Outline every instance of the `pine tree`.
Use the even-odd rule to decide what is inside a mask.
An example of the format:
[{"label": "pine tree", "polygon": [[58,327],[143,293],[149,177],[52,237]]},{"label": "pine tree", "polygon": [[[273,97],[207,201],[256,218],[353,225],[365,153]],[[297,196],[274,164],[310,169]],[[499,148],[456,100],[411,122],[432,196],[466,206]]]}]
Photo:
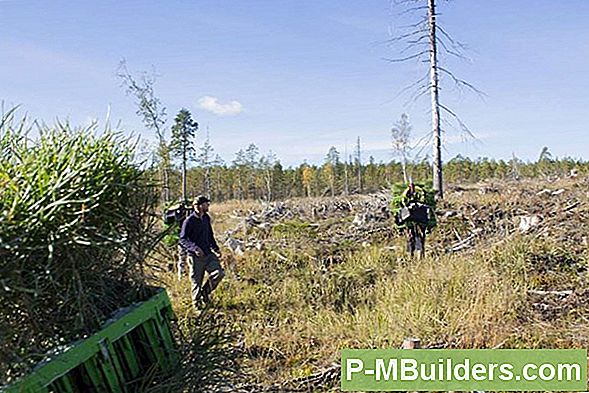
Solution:
[{"label": "pine tree", "polygon": [[170,146],[172,155],[181,160],[182,170],[182,198],[185,202],[187,199],[187,181],[186,174],[188,162],[195,160],[195,153],[194,142],[198,128],[198,123],[192,119],[190,112],[186,109],[181,109],[175,119],[175,123],[172,128],[172,137]]}]

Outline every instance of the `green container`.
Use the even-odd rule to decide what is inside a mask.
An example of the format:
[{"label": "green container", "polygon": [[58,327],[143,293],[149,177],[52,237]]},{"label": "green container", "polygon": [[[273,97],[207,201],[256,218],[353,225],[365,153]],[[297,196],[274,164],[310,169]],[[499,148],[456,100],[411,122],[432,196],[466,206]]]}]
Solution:
[{"label": "green container", "polygon": [[5,388],[0,388],[0,392],[11,393],[23,393],[52,392],[56,393],[129,392],[138,391],[148,379],[171,372],[179,363],[170,324],[174,317],[169,298],[164,289],[159,289],[157,294],[147,300],[119,310],[104,326],[101,330],[90,337],[74,344],[57,355],[48,358],[40,364],[25,378]]}]

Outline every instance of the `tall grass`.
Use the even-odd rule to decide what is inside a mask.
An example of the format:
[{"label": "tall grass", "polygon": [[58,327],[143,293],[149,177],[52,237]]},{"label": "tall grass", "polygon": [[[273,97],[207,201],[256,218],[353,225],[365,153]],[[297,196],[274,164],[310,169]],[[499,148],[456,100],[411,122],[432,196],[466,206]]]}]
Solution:
[{"label": "tall grass", "polygon": [[[540,344],[557,347],[563,338],[587,330],[559,325],[559,329],[542,329],[530,307],[528,290],[543,288],[541,283],[552,277],[555,283],[564,284],[563,278],[583,277],[579,270],[568,267],[576,257],[567,254],[557,246],[527,237],[514,237],[504,244],[464,254],[448,254],[411,261],[401,252],[378,245],[347,252],[342,262],[333,264],[312,257],[312,242],[301,242],[279,252],[288,259],[279,258],[269,250],[250,253],[238,263],[235,274],[229,274],[217,293],[218,305],[239,328],[243,337],[246,367],[260,384],[307,375],[332,362],[337,362],[341,348],[375,348],[398,347],[406,336],[420,337],[424,345],[455,348],[534,347]],[[546,275],[546,260],[561,267]],[[292,228],[298,237],[301,228]],[[284,236],[284,228],[274,234]],[[183,296],[181,290],[175,296]]]},{"label": "tall grass", "polygon": [[29,122],[15,118],[15,111],[9,111],[0,122],[0,354],[0,383],[6,383],[15,376],[28,371],[30,366],[43,357],[46,351],[97,329],[115,309],[142,298],[147,290],[142,272],[142,260],[157,240],[153,210],[156,200],[151,187],[145,182],[133,156],[134,149],[122,135],[112,131],[98,132],[95,127],[74,130],[67,124],[38,127],[38,138],[31,139]]}]

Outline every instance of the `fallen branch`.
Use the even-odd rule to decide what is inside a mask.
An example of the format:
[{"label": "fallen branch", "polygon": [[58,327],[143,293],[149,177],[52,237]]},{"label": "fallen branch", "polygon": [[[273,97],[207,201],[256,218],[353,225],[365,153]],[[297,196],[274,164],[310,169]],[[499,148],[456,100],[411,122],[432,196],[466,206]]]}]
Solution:
[{"label": "fallen branch", "polygon": [[284,261],[288,261],[288,258],[277,252],[278,251],[273,250],[272,252],[271,250],[271,254],[273,254],[277,256],[280,260]]},{"label": "fallen branch", "polygon": [[546,296],[547,295],[568,296],[573,294],[573,290],[564,290],[560,291],[548,290],[549,291],[541,290],[528,290],[528,293],[531,294]]}]

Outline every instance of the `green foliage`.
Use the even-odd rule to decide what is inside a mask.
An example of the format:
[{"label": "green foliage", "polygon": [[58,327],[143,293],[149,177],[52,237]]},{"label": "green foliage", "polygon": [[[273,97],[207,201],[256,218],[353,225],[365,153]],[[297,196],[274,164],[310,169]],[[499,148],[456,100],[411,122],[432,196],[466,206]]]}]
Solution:
[{"label": "green foliage", "polygon": [[175,373],[166,379],[150,387],[145,387],[142,391],[146,393],[170,393],[186,391],[197,393],[204,392],[227,391],[232,387],[231,381],[239,372],[238,360],[240,355],[235,345],[237,338],[237,333],[226,321],[223,314],[216,312],[210,307],[197,316],[192,315],[185,318],[176,327],[177,340],[179,347],[180,364]]},{"label": "green foliage", "polygon": [[2,118],[0,129],[0,261],[0,374],[10,378],[40,358],[34,356],[58,344],[62,344],[94,330],[116,309],[141,298],[147,290],[141,270],[143,259],[157,240],[156,216],[150,213],[156,201],[154,190],[144,183],[142,174],[134,160],[133,147],[119,134],[109,131],[97,136],[95,128],[73,129],[67,124],[40,128],[38,140],[29,140],[26,123],[16,121],[12,112]]},{"label": "green foliage", "polygon": [[175,118],[175,122],[172,128],[172,136],[170,146],[172,155],[182,160],[183,164],[191,160],[195,159],[194,139],[196,138],[196,133],[198,129],[198,123],[192,119],[191,113],[185,109],[181,109]]},{"label": "green foliage", "polygon": [[289,220],[279,223],[272,227],[272,232],[276,235],[283,237],[316,237],[316,233],[317,227],[310,223],[306,221],[296,220]]},{"label": "green foliage", "polygon": [[165,245],[169,247],[173,247],[177,245],[178,245],[180,232],[181,228],[179,224],[177,223],[173,223],[175,224],[166,225],[163,230],[167,233],[162,240]]},{"label": "green foliage", "polygon": [[[435,196],[435,191],[433,188],[432,181],[431,180],[424,182],[414,182],[415,186],[424,190],[425,194],[425,202],[431,209],[434,214],[432,218],[428,223],[428,228],[432,228],[436,226],[436,219],[435,214],[437,202]],[[403,197],[404,192],[408,187],[406,183],[398,182],[392,185],[391,190],[392,199],[391,197],[390,208],[391,212],[394,217],[398,215],[402,207]],[[399,225],[395,224],[396,228],[404,228],[408,225],[404,223]]]},{"label": "green foliage", "polygon": [[[216,202],[232,199],[265,199],[270,193],[273,200],[296,197],[313,196],[320,196],[333,187],[334,195],[341,195],[345,187],[343,161],[336,166],[326,165],[311,165],[306,162],[292,168],[275,164],[269,177],[268,165],[260,165],[259,159],[255,164],[250,164],[243,149],[233,162],[227,165],[221,162],[202,167],[193,167],[188,170],[188,191],[194,195],[202,192],[208,174],[210,181],[210,196]],[[458,156],[444,163],[444,181],[450,184],[470,183],[474,182],[513,179],[517,172],[519,180],[541,177],[568,177],[573,169],[581,176],[589,175],[589,162],[568,158],[545,160],[538,162],[526,162],[516,159],[507,161],[484,158],[473,159]],[[385,188],[390,188],[396,183],[403,182],[403,170],[400,162],[375,162],[373,158],[361,166],[362,180],[362,192],[377,192]],[[412,160],[407,163],[407,170],[416,180],[431,177],[431,166],[427,160],[419,161]],[[172,191],[180,189],[180,172],[176,172],[171,175]],[[349,183],[353,184],[350,168],[348,168]],[[180,197],[177,192],[172,197]],[[357,192],[353,187],[349,191]]]},{"label": "green foliage", "polygon": [[165,138],[166,109],[162,104],[160,100],[155,94],[154,88],[156,80],[155,74],[149,74],[144,72],[139,79],[134,78],[127,69],[126,61],[122,60],[119,65],[117,75],[126,91],[127,94],[134,97],[136,101],[137,109],[136,114],[140,117],[147,128],[155,131],[161,146],[164,142]]}]

